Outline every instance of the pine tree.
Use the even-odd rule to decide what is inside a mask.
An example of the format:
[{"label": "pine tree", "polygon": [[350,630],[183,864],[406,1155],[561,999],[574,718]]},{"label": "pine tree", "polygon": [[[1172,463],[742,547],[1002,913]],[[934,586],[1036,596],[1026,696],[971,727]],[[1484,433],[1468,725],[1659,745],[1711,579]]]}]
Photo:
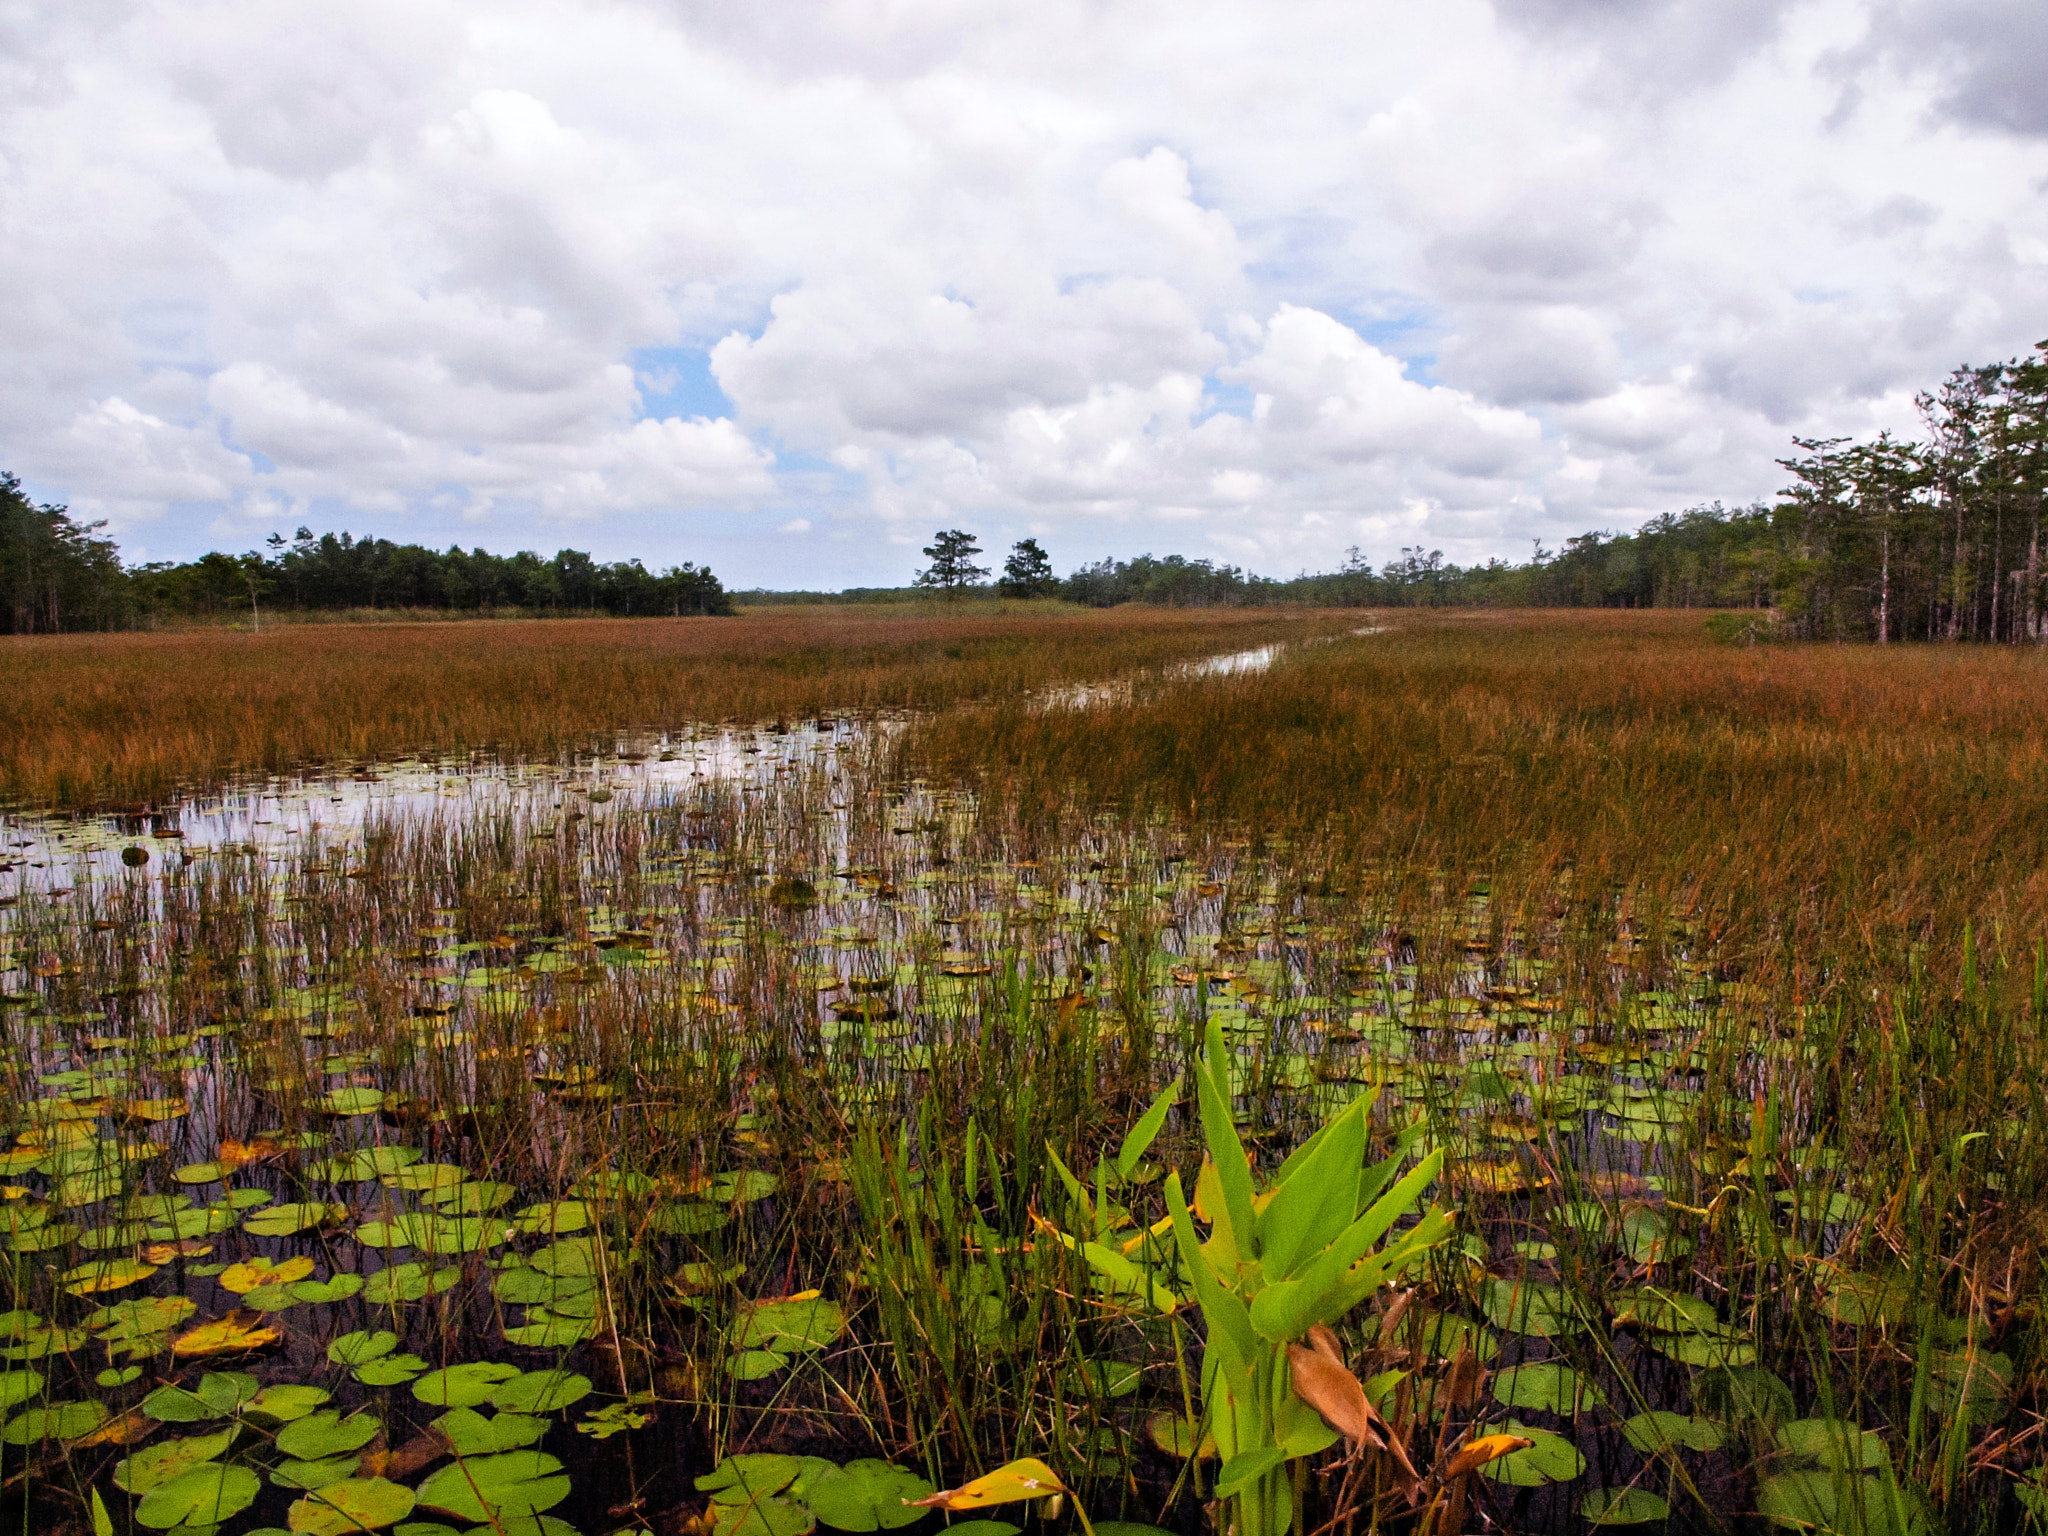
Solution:
[{"label": "pine tree", "polygon": [[916,576],[916,586],[942,589],[954,597],[990,574],[988,569],[974,564],[972,559],[982,553],[973,534],[956,529],[937,533],[933,545],[925,547],[921,552],[933,563]]},{"label": "pine tree", "polygon": [[998,584],[998,592],[1007,597],[1032,598],[1051,594],[1058,585],[1049,557],[1034,538],[1026,538],[1015,545],[1005,564],[1002,577]]}]

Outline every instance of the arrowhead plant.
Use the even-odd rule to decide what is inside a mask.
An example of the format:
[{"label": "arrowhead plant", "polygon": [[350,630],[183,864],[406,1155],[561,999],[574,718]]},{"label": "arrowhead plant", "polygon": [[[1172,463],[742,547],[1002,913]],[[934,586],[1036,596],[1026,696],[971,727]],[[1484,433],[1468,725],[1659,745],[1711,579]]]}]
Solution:
[{"label": "arrowhead plant", "polygon": [[1334,1324],[1452,1234],[1453,1218],[1439,1207],[1382,1243],[1438,1176],[1443,1154],[1439,1149],[1397,1180],[1407,1143],[1379,1164],[1364,1166],[1371,1098],[1358,1099],[1287,1158],[1263,1191],[1255,1189],[1251,1163],[1232,1123],[1228,1051],[1219,1025],[1212,1020],[1196,1078],[1208,1156],[1197,1184],[1196,1204],[1211,1226],[1206,1242],[1199,1236],[1177,1172],[1166,1179],[1165,1194],[1177,1243],[1207,1328],[1201,1379],[1205,1414],[1223,1463],[1215,1495],[1226,1503],[1228,1536],[1283,1536],[1294,1520],[1293,1489],[1285,1464],[1329,1448],[1340,1436],[1294,1388],[1287,1348],[1317,1327]]}]

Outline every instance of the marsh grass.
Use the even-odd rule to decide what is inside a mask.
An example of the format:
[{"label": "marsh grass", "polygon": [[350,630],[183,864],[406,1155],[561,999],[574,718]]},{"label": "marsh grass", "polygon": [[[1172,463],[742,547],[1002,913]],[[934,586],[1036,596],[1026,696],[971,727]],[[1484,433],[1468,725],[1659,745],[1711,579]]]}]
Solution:
[{"label": "marsh grass", "polygon": [[550,755],[615,741],[621,732],[699,721],[787,719],[821,712],[940,707],[962,699],[1004,697],[1340,626],[1332,617],[1218,611],[1014,612],[1014,605],[934,604],[911,608],[828,607],[767,611],[734,619],[537,620],[464,624],[286,627],[250,635],[221,631],[0,639],[11,683],[0,697],[0,802],[67,807],[146,802],[219,784],[234,773],[278,773],[320,762],[367,761],[428,751]]},{"label": "marsh grass", "polygon": [[[1474,1484],[1473,1504],[1512,1529],[1578,1532],[1588,1492],[1654,1494],[1680,1530],[1754,1526],[1749,1511],[1834,1505],[1836,1529],[2015,1529],[2039,1489],[2042,1256],[2048,1252],[2048,978],[2025,922],[2026,674],[1916,659],[1920,692],[1824,651],[1808,674],[1698,645],[1653,621],[1615,630],[1508,620],[1378,634],[1290,652],[1267,678],[1158,679],[1112,708],[974,707],[825,762],[766,732],[757,773],[602,801],[569,793],[487,808],[454,802],[286,854],[192,850],[4,913],[10,1267],[12,1360],[51,1378],[32,1403],[95,1402],[124,1424],[159,1380],[196,1381],[172,1340],[234,1303],[203,1268],[229,1259],[311,1257],[317,1283],[419,1263],[453,1278],[438,1295],[309,1299],[268,1315],[284,1339],[236,1364],[376,1410],[404,1482],[447,1455],[421,1436],[436,1410],[329,1361],[329,1342],[381,1327],[431,1367],[490,1359],[577,1372],[593,1389],[545,1432],[574,1486],[552,1510],[579,1530],[673,1529],[704,1506],[691,1481],[737,1450],[887,1458],[938,1487],[1028,1453],[1057,1466],[1092,1511],[1197,1531],[1219,1469],[1200,1460],[1200,1327],[1094,1275],[1051,1233],[1110,1229],[1157,1286],[1185,1287],[1159,1222],[1168,1168],[1196,1188],[1203,1137],[1184,1103],[1132,1173],[1078,1199],[1055,1168],[1094,1169],[1217,1027],[1228,1040],[1232,1119],[1263,1171],[1345,1106],[1371,1100],[1371,1156],[1441,1150],[1459,1238],[1344,1323],[1341,1348],[1422,1447],[1513,1422],[1561,1444]],[[84,1433],[0,1441],[28,1525],[77,1517],[96,1488],[124,1526],[137,1506],[107,1480],[128,1449]],[[398,1173],[334,1181],[329,1160],[371,1146],[449,1166],[497,1225],[394,1229],[430,1209]],[[113,1291],[75,1297],[63,1277],[102,1256],[134,1256],[182,1222],[214,1244]],[[815,1289],[847,1326],[778,1352],[761,1308]],[[1911,848],[1913,810],[2012,828],[2022,847]],[[101,1303],[189,1295],[199,1311],[131,1345]],[[1859,920],[1853,894],[1876,870],[1910,883],[1920,921]],[[265,1208],[332,1199],[343,1217],[284,1237],[250,1230]],[[1339,1468],[1299,1476],[1301,1531],[1333,1515]],[[281,1523],[286,1493],[270,1488],[236,1527]],[[231,1455],[260,1470],[274,1463],[259,1425]],[[146,1374],[103,1388],[94,1373],[132,1357]],[[1696,866],[1717,832],[1735,871]],[[598,1441],[604,1409],[646,1421]],[[1384,1529],[1413,1518],[1367,1489]],[[1843,793],[1863,803],[1808,826]]]}]

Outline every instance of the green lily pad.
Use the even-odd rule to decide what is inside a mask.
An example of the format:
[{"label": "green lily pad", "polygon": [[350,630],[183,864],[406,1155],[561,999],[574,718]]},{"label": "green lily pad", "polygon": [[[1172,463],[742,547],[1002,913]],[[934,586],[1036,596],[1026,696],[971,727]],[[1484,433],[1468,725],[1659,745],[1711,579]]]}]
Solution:
[{"label": "green lily pad", "polygon": [[339,1409],[327,1408],[287,1425],[278,1432],[275,1443],[280,1452],[295,1459],[314,1460],[359,1451],[381,1431],[381,1421],[373,1414],[361,1411],[344,1416]]},{"label": "green lily pad", "polygon": [[399,1335],[388,1330],[372,1331],[357,1331],[339,1336],[330,1343],[327,1350],[328,1359],[337,1364],[350,1367],[360,1366],[393,1353],[399,1344]]},{"label": "green lily pad", "polygon": [[771,1350],[746,1350],[735,1353],[726,1361],[726,1369],[736,1379],[742,1381],[762,1380],[788,1367],[790,1356]]},{"label": "green lily pad", "polygon": [[788,1487],[804,1467],[797,1457],[776,1453],[729,1455],[709,1472],[696,1478],[694,1485],[698,1491],[709,1493],[715,1503],[737,1504],[774,1494]]},{"label": "green lily pad", "polygon": [[517,1516],[539,1513],[561,1502],[570,1492],[570,1480],[555,1457],[535,1450],[521,1450],[461,1460],[431,1475],[418,1490],[418,1503],[456,1517],[477,1521],[490,1521],[496,1516]]},{"label": "green lily pad", "polygon": [[271,1469],[270,1480],[274,1486],[306,1491],[316,1490],[353,1478],[360,1467],[362,1458],[357,1453],[344,1453],[315,1460],[284,1460]]},{"label": "green lily pad", "polygon": [[317,1107],[326,1114],[347,1118],[373,1114],[383,1107],[385,1096],[381,1090],[364,1087],[352,1087],[332,1091],[319,1100]]},{"label": "green lily pad", "polygon": [[325,1486],[295,1502],[287,1513],[288,1529],[303,1536],[345,1536],[351,1532],[376,1530],[395,1524],[412,1513],[417,1501],[413,1491],[383,1478],[349,1479]]},{"label": "green lily pad", "polygon": [[370,1387],[392,1387],[409,1383],[429,1368],[429,1362],[414,1354],[407,1353],[387,1356],[355,1368],[352,1373],[358,1382]]},{"label": "green lily pad", "polygon": [[1670,1506],[1664,1498],[1645,1488],[1596,1489],[1587,1495],[1580,1505],[1580,1515],[1595,1527],[1617,1527],[1662,1522],[1670,1516]]},{"label": "green lily pad", "polygon": [[37,1396],[46,1384],[46,1378],[34,1370],[18,1369],[0,1373],[0,1413],[4,1413]]},{"label": "green lily pad", "polygon": [[542,1437],[548,1427],[546,1419],[519,1413],[500,1413],[487,1417],[470,1408],[462,1407],[450,1410],[433,1421],[432,1427],[444,1437],[457,1456],[473,1457],[519,1449],[532,1445]]},{"label": "green lily pad", "polygon": [[395,1302],[411,1303],[426,1299],[452,1288],[461,1281],[462,1271],[458,1265],[435,1269],[416,1260],[388,1267],[370,1276],[363,1291],[366,1300],[375,1305],[389,1305]]},{"label": "green lily pad", "polygon": [[412,1384],[412,1394],[422,1402],[441,1407],[474,1407],[490,1401],[497,1388],[522,1374],[517,1367],[497,1362],[481,1361],[455,1365],[428,1373]]},{"label": "green lily pad", "polygon": [[1855,1424],[1837,1420],[1803,1419],[1781,1425],[1776,1436],[1780,1447],[1800,1459],[1834,1469],[1857,1471],[1877,1469],[1887,1465],[1889,1458],[1882,1438],[1874,1431],[1865,1431]]},{"label": "green lily pad", "polygon": [[1540,1282],[1519,1280],[1490,1280],[1482,1293],[1482,1304],[1490,1321],[1505,1331],[1543,1338],[1567,1337],[1581,1331],[1581,1316],[1569,1293],[1561,1287]]},{"label": "green lily pad", "polygon": [[264,1388],[246,1402],[243,1412],[252,1419],[266,1425],[286,1425],[305,1418],[330,1400],[331,1394],[321,1388],[297,1384],[278,1384]]},{"label": "green lily pad", "polygon": [[784,1353],[823,1350],[843,1333],[847,1321],[843,1310],[835,1302],[819,1297],[800,1300],[783,1300],[758,1303],[744,1311],[734,1335],[735,1346],[741,1349],[771,1348]]},{"label": "green lily pad", "polygon": [[582,1200],[564,1200],[529,1206],[519,1212],[516,1219],[517,1229],[524,1234],[562,1235],[587,1229],[590,1219],[588,1208]]},{"label": "green lily pad", "polygon": [[908,1469],[879,1459],[862,1459],[838,1468],[829,1468],[806,1480],[803,1499],[822,1524],[850,1533],[889,1530],[916,1523],[929,1512],[905,1504],[932,1494],[932,1484]]},{"label": "green lily pad", "polygon": [[164,1442],[135,1453],[117,1464],[112,1477],[116,1486],[132,1494],[146,1494],[173,1481],[194,1467],[214,1459],[226,1451],[239,1431],[232,1427],[210,1435],[185,1437]]},{"label": "green lily pad", "polygon": [[1526,1411],[1544,1411],[1567,1417],[1604,1402],[1604,1396],[1596,1385],[1583,1379],[1570,1365],[1555,1359],[1519,1365],[1499,1373],[1493,1378],[1492,1393],[1505,1406]]},{"label": "green lily pad", "polygon": [[178,1526],[216,1527],[248,1507],[258,1496],[262,1487],[255,1473],[246,1467],[208,1464],[191,1469],[145,1495],[133,1515],[137,1523],[153,1530],[170,1530]]},{"label": "green lily pad", "polygon": [[804,1536],[816,1529],[817,1521],[812,1511],[805,1506],[780,1497],[767,1497],[742,1504],[714,1505],[714,1536]]},{"label": "green lily pad", "polygon": [[1503,1432],[1534,1441],[1531,1446],[1488,1463],[1480,1469],[1482,1475],[1492,1480],[1517,1486],[1532,1486],[1573,1480],[1585,1471],[1585,1459],[1571,1441],[1557,1434],[1510,1420],[1503,1428]]},{"label": "green lily pad", "polygon": [[1782,1473],[1764,1480],[1757,1492],[1757,1512],[1779,1527],[1813,1531],[1857,1530],[1865,1536],[1906,1536],[1907,1530],[1918,1528],[1908,1512],[1895,1509],[1883,1479],[1866,1476],[1843,1477],[1838,1471],[1808,1470]]},{"label": "green lily pad", "polygon": [[306,1202],[274,1206],[259,1212],[247,1220],[244,1230],[252,1235],[266,1237],[287,1237],[318,1226],[340,1226],[347,1218],[347,1207],[343,1204],[324,1202]]},{"label": "green lily pad", "polygon": [[16,1446],[39,1443],[46,1440],[71,1440],[90,1433],[108,1418],[108,1409],[95,1399],[52,1403],[28,1409],[8,1422],[0,1433],[0,1442]]},{"label": "green lily pad", "polygon": [[593,1385],[587,1377],[560,1370],[530,1372],[511,1379],[490,1393],[489,1400],[499,1411],[539,1415],[557,1412],[589,1394]]},{"label": "green lily pad", "polygon": [[1659,1410],[1636,1415],[1622,1425],[1624,1436],[1637,1451],[1649,1456],[1665,1449],[1684,1449],[1705,1453],[1719,1450],[1724,1440],[1720,1426],[1710,1420]]}]

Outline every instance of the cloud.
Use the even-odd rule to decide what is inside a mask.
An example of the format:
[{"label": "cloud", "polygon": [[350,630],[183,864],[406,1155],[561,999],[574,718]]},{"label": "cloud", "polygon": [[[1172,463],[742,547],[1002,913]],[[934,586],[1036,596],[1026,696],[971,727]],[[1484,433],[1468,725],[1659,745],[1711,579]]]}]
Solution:
[{"label": "cloud", "polygon": [[1882,69],[1931,83],[1936,91],[1932,112],[1946,122],[1969,128],[1985,128],[2032,137],[2048,136],[2048,16],[2041,7],[1998,0],[1927,0],[1907,6],[1893,2],[1874,6],[1863,42],[1832,60],[1836,72],[1857,85],[1856,100],[1884,87],[1869,72]]},{"label": "cloud", "polygon": [[[1913,429],[1911,395],[1959,362],[2009,356],[2034,342],[2048,269],[2048,126],[2038,91],[2048,20],[1994,1],[1443,0],[1436,5],[1058,0],[734,7],[691,0],[308,0],[32,0],[0,15],[0,442],[35,494],[68,499],[176,556],[273,522],[511,546],[573,533],[608,558],[706,559],[743,584],[900,580],[933,527],[975,526],[991,548],[1031,533],[1063,563],[1151,546],[1289,570],[1422,541],[1468,560],[1710,499],[1769,494],[1790,433]],[[702,357],[709,374],[668,400],[660,375]]]}]

